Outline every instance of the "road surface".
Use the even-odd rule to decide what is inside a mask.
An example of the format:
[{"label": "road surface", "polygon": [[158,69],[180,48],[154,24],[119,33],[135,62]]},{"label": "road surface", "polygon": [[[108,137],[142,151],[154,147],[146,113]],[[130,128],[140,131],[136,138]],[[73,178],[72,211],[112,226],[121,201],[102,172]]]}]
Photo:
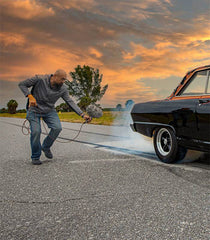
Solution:
[{"label": "road surface", "polygon": [[63,130],[59,140],[67,143],[55,143],[52,149],[54,156],[52,160],[46,159],[44,155],[40,157],[44,164],[37,166],[31,165],[30,156],[29,136],[24,136],[21,131],[22,119],[0,118],[1,139],[0,143],[1,149],[0,172],[0,208],[1,214],[0,239],[28,239],[33,240],[38,239],[49,240],[56,239],[60,240],[109,239],[117,239],[121,240],[138,239],[152,240],[177,239],[205,240],[209,239],[210,203],[210,189],[209,164],[208,159],[201,162],[192,160],[199,157],[201,153],[190,152],[182,163],[171,165],[163,164],[157,160],[150,140],[134,134],[126,127],[116,127],[88,125],[84,125],[83,129],[76,142],[67,142],[75,136],[81,124],[63,123]]}]

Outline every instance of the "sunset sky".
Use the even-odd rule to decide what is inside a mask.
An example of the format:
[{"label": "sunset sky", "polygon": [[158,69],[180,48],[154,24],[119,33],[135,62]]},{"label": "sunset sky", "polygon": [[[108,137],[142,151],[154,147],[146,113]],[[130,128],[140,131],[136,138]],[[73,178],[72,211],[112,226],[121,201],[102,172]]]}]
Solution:
[{"label": "sunset sky", "polygon": [[5,107],[9,99],[15,99],[19,104],[19,108],[24,108],[26,99],[17,86],[18,82],[36,74],[48,74],[53,73],[60,67],[68,72],[73,71],[77,65],[87,65],[99,69],[103,76],[102,86],[108,83],[109,87],[100,104],[104,107],[115,107],[118,103],[125,104],[126,100],[131,99],[135,102],[140,102],[164,98],[170,94],[187,71],[196,67],[210,64],[210,0],[53,0],[0,0],[0,20],[1,24],[0,35],[1,49],[0,80],[1,88],[0,95],[1,99],[0,108]]}]

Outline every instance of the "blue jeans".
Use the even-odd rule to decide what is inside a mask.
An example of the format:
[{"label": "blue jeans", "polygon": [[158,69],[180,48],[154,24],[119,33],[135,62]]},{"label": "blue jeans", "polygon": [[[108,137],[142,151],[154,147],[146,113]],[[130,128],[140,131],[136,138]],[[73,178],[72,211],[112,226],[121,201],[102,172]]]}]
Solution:
[{"label": "blue jeans", "polygon": [[[30,136],[31,152],[32,152],[31,159],[39,159],[41,155],[41,151],[42,149],[46,150],[50,149],[50,148],[58,136],[62,129],[61,125],[60,120],[55,110],[53,110],[47,113],[42,113],[42,114],[34,112],[29,109],[27,113],[26,119],[30,122],[30,128],[31,132]],[[42,146],[40,142],[41,128],[40,118],[42,118],[49,128],[51,129],[48,135],[44,140]]]}]

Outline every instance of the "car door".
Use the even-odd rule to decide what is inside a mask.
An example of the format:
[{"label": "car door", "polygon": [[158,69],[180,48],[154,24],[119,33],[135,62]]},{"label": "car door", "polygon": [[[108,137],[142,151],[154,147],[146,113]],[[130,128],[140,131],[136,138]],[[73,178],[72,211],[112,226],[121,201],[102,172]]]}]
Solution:
[{"label": "car door", "polygon": [[195,133],[194,133],[196,126],[196,117],[195,112],[198,99],[194,98],[187,97],[176,97],[171,101],[169,102],[171,111],[171,118],[170,125],[172,125],[176,130],[176,135],[179,137],[187,139],[191,139],[194,137]]},{"label": "car door", "polygon": [[[172,99],[180,103],[181,106],[177,109],[177,113],[182,122],[181,126],[177,130],[179,136],[191,139],[200,139],[200,135],[204,135],[206,134],[202,123],[200,122],[205,122],[206,116],[204,118],[204,113],[207,107],[203,105],[203,106],[199,105],[201,102],[204,96],[208,96],[205,93],[206,90],[209,71],[205,70],[199,71],[194,73],[192,77],[186,82],[181,91]],[[208,124],[204,124],[206,128]]]},{"label": "car door", "polygon": [[209,142],[210,145],[210,78],[210,70],[208,70],[206,74],[207,76],[207,81],[204,94],[200,97],[198,103],[196,107],[197,123],[197,132],[199,139],[199,140]]}]

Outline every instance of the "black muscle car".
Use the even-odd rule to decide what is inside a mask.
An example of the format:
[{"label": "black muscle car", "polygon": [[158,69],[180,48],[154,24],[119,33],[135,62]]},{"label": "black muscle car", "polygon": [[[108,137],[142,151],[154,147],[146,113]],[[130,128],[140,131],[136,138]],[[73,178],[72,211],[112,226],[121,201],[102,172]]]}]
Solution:
[{"label": "black muscle car", "polygon": [[196,150],[210,153],[210,75],[210,65],[206,66],[200,67],[188,72],[179,85],[169,97],[163,100],[157,101],[152,101],[144,103],[139,103],[134,105],[131,111],[131,115],[133,122],[130,127],[135,131],[149,137],[153,137],[153,142],[156,154],[161,161],[167,163],[175,162],[184,158],[188,148],[189,149]]}]

